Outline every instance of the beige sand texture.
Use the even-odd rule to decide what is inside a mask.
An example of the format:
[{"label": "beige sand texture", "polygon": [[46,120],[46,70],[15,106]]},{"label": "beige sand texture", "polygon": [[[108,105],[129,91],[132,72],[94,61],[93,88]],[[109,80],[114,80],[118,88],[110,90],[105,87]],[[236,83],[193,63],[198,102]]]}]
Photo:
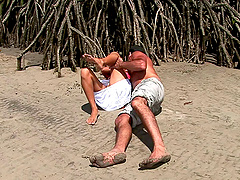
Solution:
[{"label": "beige sand texture", "polygon": [[[106,168],[99,168],[91,167],[87,158],[95,153],[109,151],[112,147],[115,140],[114,122],[119,110],[110,112],[100,111],[100,116],[96,125],[92,126],[87,125],[85,121],[89,117],[87,100],[81,88],[79,73],[80,69],[75,73],[68,68],[62,68],[62,77],[58,78],[54,70],[44,71],[38,66],[32,66],[23,71],[16,71],[16,56],[22,51],[12,48],[8,49],[0,48],[0,175],[1,180],[36,180],[40,179],[57,180],[142,180],[150,179],[181,180],[195,180],[200,179],[225,180],[229,179],[233,180],[240,179],[240,71],[217,66],[207,63],[203,65],[190,64],[177,62],[163,63],[156,69],[165,87],[165,97],[162,113],[156,117],[162,133],[165,144],[172,157],[170,162],[155,169],[147,170],[138,170],[138,164],[150,155],[152,143],[147,133],[140,126],[136,129],[127,150],[127,162]],[[26,66],[41,63],[41,56],[36,53],[29,53],[24,57]]]}]

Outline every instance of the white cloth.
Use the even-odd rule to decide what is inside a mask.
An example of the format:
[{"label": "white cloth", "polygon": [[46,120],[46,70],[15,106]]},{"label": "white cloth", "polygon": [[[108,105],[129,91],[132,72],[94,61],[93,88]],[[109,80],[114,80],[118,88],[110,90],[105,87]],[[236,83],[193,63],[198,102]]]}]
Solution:
[{"label": "white cloth", "polygon": [[[120,81],[97,92],[94,92],[95,100],[96,104],[106,111],[110,111],[122,108],[125,105],[130,102],[131,96],[131,91],[132,89],[131,84],[129,79],[124,79]],[[101,82],[104,83],[106,82]]]},{"label": "white cloth", "polygon": [[100,80],[100,81],[103,85],[108,86],[110,81],[109,79],[102,79],[104,80]]}]

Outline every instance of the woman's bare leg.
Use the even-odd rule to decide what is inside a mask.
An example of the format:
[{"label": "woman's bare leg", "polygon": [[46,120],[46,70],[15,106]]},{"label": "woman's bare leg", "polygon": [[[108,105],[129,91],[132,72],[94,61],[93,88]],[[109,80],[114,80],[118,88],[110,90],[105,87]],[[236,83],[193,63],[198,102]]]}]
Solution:
[{"label": "woman's bare leg", "polygon": [[117,52],[113,52],[111,53],[106,57],[102,59],[103,63],[103,65],[105,65],[106,67],[106,65],[111,67],[112,66],[114,65],[120,56]]},{"label": "woman's bare leg", "polygon": [[[81,80],[83,89],[90,104],[92,110],[91,115],[88,119],[87,122],[89,124],[93,124],[96,122],[98,114],[98,109],[95,101],[94,92],[100,91],[101,90],[105,88],[105,86],[101,83],[93,72],[88,68],[82,68],[81,71]],[[117,52],[113,52],[105,58],[102,59],[96,58],[91,57],[93,56],[86,54],[82,56],[89,62],[91,62],[97,64],[101,69],[102,67],[107,65],[112,67],[120,56]],[[126,74],[123,70],[119,70],[113,69],[110,78],[109,86],[117,82],[127,78]]]},{"label": "woman's bare leg", "polygon": [[[83,56],[86,60],[87,61],[95,64],[101,69],[105,66],[110,66],[110,67],[114,65],[118,59],[119,58],[121,58],[119,54],[116,52],[111,52],[107,57],[103,58],[95,58],[92,56],[88,54],[84,54]],[[124,70],[118,70],[114,69],[111,75],[110,80],[110,85],[111,85],[119,81],[127,78],[126,73],[125,74]]]},{"label": "woman's bare leg", "polygon": [[111,74],[110,79],[109,85],[111,86],[112,85],[117,82],[127,78],[127,77],[126,73],[122,70],[120,70],[114,69]]},{"label": "woman's bare leg", "polygon": [[94,96],[94,92],[99,91],[105,88],[105,86],[101,83],[93,72],[88,68],[82,68],[81,71],[81,83],[86,96],[88,100],[92,110],[91,115],[87,120],[87,123],[91,125],[94,125],[97,120],[98,113],[98,109],[96,104]]},{"label": "woman's bare leg", "polygon": [[117,52],[114,52],[110,53],[107,57],[103,58],[95,58],[91,55],[87,54],[84,54],[83,56],[86,60],[87,61],[93,63],[97,65],[99,69],[101,69],[105,66],[110,66],[110,67],[114,65],[117,60],[120,56]]}]

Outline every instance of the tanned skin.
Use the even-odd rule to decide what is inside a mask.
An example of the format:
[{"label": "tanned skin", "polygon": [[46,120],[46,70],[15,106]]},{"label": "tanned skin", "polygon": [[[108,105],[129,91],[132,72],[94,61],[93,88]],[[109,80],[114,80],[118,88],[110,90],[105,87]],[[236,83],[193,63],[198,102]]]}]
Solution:
[{"label": "tanned skin", "polygon": [[[147,159],[140,163],[140,167],[143,166],[147,168],[151,168],[155,164],[159,163],[161,161],[164,163],[170,161],[170,156],[167,152],[155,117],[151,110],[147,105],[147,100],[142,97],[136,97],[132,100],[131,104],[133,108],[141,119],[144,126],[146,130],[147,130],[153,141],[154,146],[153,150],[150,155]],[[122,114],[117,117],[115,121],[116,137],[116,142],[114,147],[108,152],[102,153],[101,158],[95,157],[91,157],[90,162],[95,166],[100,167],[104,167],[124,162],[124,160],[120,161],[115,159],[116,156],[121,156],[126,158],[125,151],[132,136],[131,117],[127,114]],[[136,51],[129,54],[128,61],[125,62],[121,61],[117,61],[114,66],[114,68],[119,69],[127,69],[130,74],[132,84],[134,89],[142,80],[154,77],[160,80],[160,78],[157,74],[153,66],[152,60],[145,54],[140,51]]]}]

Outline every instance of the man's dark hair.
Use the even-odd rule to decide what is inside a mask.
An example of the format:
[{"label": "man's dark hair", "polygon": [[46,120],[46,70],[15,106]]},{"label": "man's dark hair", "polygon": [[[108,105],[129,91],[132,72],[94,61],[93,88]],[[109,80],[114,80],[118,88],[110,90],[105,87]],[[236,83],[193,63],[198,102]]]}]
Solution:
[{"label": "man's dark hair", "polygon": [[136,51],[139,51],[145,54],[146,54],[145,50],[140,46],[138,45],[134,45],[133,47],[132,45],[129,51],[129,54],[131,52],[132,53]]}]

